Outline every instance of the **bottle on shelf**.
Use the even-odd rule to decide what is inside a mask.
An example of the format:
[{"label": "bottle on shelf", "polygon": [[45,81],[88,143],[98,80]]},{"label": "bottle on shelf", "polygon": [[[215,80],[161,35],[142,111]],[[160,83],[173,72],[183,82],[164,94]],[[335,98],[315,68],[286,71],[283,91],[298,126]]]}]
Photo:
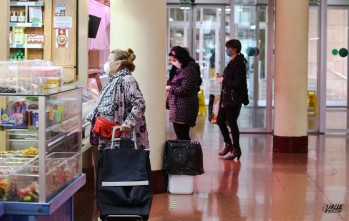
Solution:
[{"label": "bottle on shelf", "polygon": [[18,20],[17,18],[18,22],[23,23],[25,22],[25,17],[26,19],[25,15],[25,11],[20,11],[18,16]]},{"label": "bottle on shelf", "polygon": [[10,22],[18,22],[18,18],[17,11],[11,11],[10,20]]},{"label": "bottle on shelf", "polygon": [[15,53],[17,54],[11,55],[10,54],[9,59],[12,60],[24,60],[25,57],[23,52],[21,51],[23,50],[19,50]]}]

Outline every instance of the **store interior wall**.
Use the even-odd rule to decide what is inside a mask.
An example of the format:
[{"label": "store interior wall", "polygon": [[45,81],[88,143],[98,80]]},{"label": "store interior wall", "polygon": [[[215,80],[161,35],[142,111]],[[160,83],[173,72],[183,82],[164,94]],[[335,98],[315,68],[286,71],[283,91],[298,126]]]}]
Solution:
[{"label": "store interior wall", "polygon": [[97,38],[89,38],[88,44],[89,52],[88,57],[89,55],[89,68],[102,69],[105,62],[107,61],[110,50],[110,7],[109,7],[94,0],[89,0],[89,14],[96,16],[101,18],[101,20],[96,37]]},{"label": "store interior wall", "polygon": [[138,0],[129,0],[127,1],[112,1],[110,17],[111,25],[110,33],[111,43],[111,49],[118,48],[125,49],[132,48],[136,54],[136,58],[135,62],[136,68],[133,75],[137,80],[146,102],[146,116],[151,150],[150,154],[152,170],[162,170],[163,166],[163,156],[164,146],[166,139],[166,114],[164,106],[165,100],[165,90],[164,86],[166,82],[166,32],[167,28],[166,23],[166,2],[157,0],[140,1]]},{"label": "store interior wall", "polygon": [[8,46],[9,42],[9,39],[5,33],[7,33],[7,31],[3,31],[8,29],[9,19],[9,2],[3,2],[1,3],[2,7],[8,8],[8,10],[4,10],[1,14],[0,12],[0,30],[3,30],[2,34],[0,38],[0,60],[8,60],[9,50]]}]

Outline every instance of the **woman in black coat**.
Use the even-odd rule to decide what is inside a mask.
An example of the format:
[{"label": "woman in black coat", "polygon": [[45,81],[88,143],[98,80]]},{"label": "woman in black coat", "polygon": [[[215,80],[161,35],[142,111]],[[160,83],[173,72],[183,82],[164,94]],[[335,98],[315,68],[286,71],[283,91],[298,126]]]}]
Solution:
[{"label": "woman in black coat", "polygon": [[170,50],[169,56],[173,65],[177,68],[176,73],[166,87],[166,90],[168,94],[169,112],[169,119],[173,124],[174,130],[179,141],[180,140],[190,140],[189,132],[191,127],[195,126],[198,113],[199,106],[198,99],[198,92],[200,89],[200,85],[202,81],[200,75],[200,67],[184,48],[179,46],[175,46]]},{"label": "woman in black coat", "polygon": [[[246,105],[249,103],[248,98],[246,71],[246,60],[241,53],[241,42],[235,38],[226,42],[226,54],[230,57],[230,61],[224,71],[223,75],[216,75],[216,81],[222,84],[221,97],[217,119],[217,123],[223,136],[225,144],[224,148],[218,154],[222,156],[228,155],[224,159],[233,160],[236,158],[239,160],[241,156],[241,152],[239,140],[240,133],[237,122],[240,112],[242,104]],[[230,137],[227,125],[231,128],[232,140]]]}]

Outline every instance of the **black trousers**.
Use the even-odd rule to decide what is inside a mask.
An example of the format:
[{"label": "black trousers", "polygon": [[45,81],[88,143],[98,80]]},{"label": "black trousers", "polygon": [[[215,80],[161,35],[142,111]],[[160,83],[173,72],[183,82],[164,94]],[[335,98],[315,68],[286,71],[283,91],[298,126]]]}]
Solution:
[{"label": "black trousers", "polygon": [[[217,119],[217,124],[219,127],[224,139],[224,143],[231,144],[235,147],[240,148],[239,138],[240,136],[239,128],[237,122],[240,112],[241,108],[242,104],[228,107],[219,107]],[[229,132],[228,127],[226,126],[229,126],[231,131],[232,137],[232,141],[229,134]]]},{"label": "black trousers", "polygon": [[190,130],[190,126],[186,124],[183,124],[173,123],[174,130],[178,140],[191,140],[189,134]]}]

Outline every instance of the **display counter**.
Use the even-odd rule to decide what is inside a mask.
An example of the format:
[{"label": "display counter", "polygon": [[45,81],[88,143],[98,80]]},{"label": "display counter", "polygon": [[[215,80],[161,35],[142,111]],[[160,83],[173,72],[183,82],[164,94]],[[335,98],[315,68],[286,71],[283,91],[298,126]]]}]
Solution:
[{"label": "display counter", "polygon": [[[71,211],[70,219],[66,218],[57,220],[73,220],[73,194],[86,182],[86,176],[82,174],[81,151],[82,88],[74,86],[64,86],[55,83],[57,79],[51,75],[60,75],[61,68],[51,67],[44,62],[37,61],[33,62],[0,62],[1,75],[0,82],[0,141],[0,189],[0,199],[4,204],[5,211],[4,220],[40,220],[40,216],[63,216],[61,209]],[[40,77],[35,77],[35,73],[40,73]]]},{"label": "display counter", "polygon": [[4,214],[4,203],[1,202],[0,205],[0,219]]},{"label": "display counter", "polygon": [[74,210],[73,195],[85,184],[86,180],[86,174],[80,174],[73,179],[69,184],[56,195],[53,199],[46,203],[36,203],[14,202],[4,202],[4,216],[0,217],[0,221],[8,221],[12,220],[21,221],[34,221],[47,220],[49,216],[49,220],[58,220],[71,221],[75,219],[73,218]]}]

